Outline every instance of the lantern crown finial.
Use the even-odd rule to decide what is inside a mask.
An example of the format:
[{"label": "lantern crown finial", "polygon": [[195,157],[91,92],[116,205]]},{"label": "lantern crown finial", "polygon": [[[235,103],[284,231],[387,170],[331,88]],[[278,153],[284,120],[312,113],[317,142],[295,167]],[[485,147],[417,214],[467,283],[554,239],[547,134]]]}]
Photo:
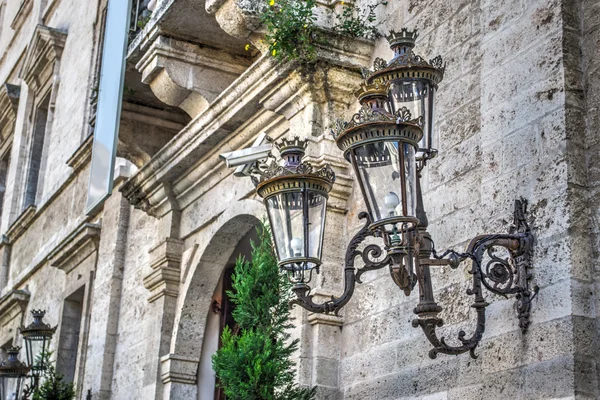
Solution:
[{"label": "lantern crown finial", "polygon": [[21,347],[17,346],[12,346],[7,349],[6,350],[7,355],[9,360],[16,359],[18,359],[18,356],[21,349]]},{"label": "lantern crown finial", "polygon": [[308,139],[301,139],[297,136],[290,139],[284,138],[273,144],[279,151],[282,158],[285,162],[285,167],[295,167],[299,165],[301,161],[305,154],[308,143]]},{"label": "lantern crown finial", "polygon": [[410,31],[406,28],[402,28],[399,32],[393,30],[389,32],[389,34],[385,36],[392,50],[395,50],[402,47],[406,48],[411,49],[415,47],[416,40],[418,37],[418,31],[416,28],[412,31]]},{"label": "lantern crown finial", "polygon": [[366,101],[374,99],[382,99],[387,100],[389,87],[388,83],[384,83],[380,80],[376,80],[370,84],[365,81],[361,82],[359,89],[354,92],[355,95],[358,99],[361,104],[364,104]]}]

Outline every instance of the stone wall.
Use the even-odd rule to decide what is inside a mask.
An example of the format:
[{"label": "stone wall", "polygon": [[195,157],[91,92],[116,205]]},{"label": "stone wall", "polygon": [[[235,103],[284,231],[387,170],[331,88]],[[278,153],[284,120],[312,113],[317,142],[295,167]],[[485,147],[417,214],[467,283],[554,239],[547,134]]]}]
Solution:
[{"label": "stone wall", "polygon": [[[345,311],[340,378],[346,399],[376,398],[381,399],[414,398],[450,399],[509,398],[596,398],[598,389],[594,362],[590,362],[595,338],[593,323],[586,318],[594,316],[590,247],[587,233],[585,164],[582,158],[585,147],[581,111],[574,110],[572,85],[582,84],[571,57],[578,54],[578,43],[569,39],[570,28],[579,33],[579,25],[569,26],[581,11],[578,5],[556,1],[492,1],[412,1],[388,4],[384,18],[384,30],[407,26],[421,29],[416,52],[430,57],[440,53],[449,64],[439,89],[436,131],[440,156],[427,167],[424,177],[425,204],[430,223],[430,231],[438,248],[461,248],[478,233],[505,232],[511,220],[512,202],[521,195],[529,201],[531,223],[537,238],[534,262],[534,281],[541,289],[533,304],[532,325],[527,335],[520,334],[512,301],[488,295],[490,304],[486,331],[475,361],[465,355],[428,358],[429,342],[409,324],[416,298],[405,298],[382,272],[360,287]],[[465,269],[453,271],[443,267],[432,277],[437,297],[444,310],[445,336],[455,343],[458,330],[472,331],[474,314],[464,293],[470,281]],[[380,40],[374,55],[389,59],[389,52]]]}]

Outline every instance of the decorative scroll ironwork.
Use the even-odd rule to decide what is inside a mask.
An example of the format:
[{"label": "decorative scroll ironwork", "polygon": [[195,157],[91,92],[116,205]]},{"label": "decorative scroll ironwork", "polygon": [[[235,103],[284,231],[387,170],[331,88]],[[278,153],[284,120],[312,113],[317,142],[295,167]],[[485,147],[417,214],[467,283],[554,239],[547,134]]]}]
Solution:
[{"label": "decorative scroll ironwork", "polygon": [[344,132],[362,125],[379,122],[390,123],[407,123],[417,125],[421,127],[423,126],[423,118],[421,117],[413,119],[410,111],[406,106],[396,111],[395,115],[381,111],[372,108],[367,105],[363,105],[358,112],[354,114],[348,122],[341,119],[337,120],[333,129],[332,130],[332,134],[334,138],[338,137]]},{"label": "decorative scroll ironwork", "polygon": [[[485,330],[485,310],[488,305],[483,296],[483,288],[502,296],[514,294],[517,300],[516,305],[520,328],[524,334],[529,326],[531,302],[538,292],[538,286],[530,287],[531,276],[530,272],[534,238],[525,218],[526,214],[527,202],[523,199],[515,201],[515,220],[508,234],[484,235],[474,238],[469,245],[466,253],[462,254],[447,251],[444,255],[451,255],[452,259],[446,260],[449,265],[471,259],[472,263],[470,271],[472,277],[472,286],[467,290],[467,294],[475,297],[472,307],[476,309],[477,315],[477,322],[475,331],[471,337],[466,337],[466,332],[461,330],[458,335],[461,346],[452,346],[447,344],[444,337],[438,338],[436,328],[443,326],[443,320],[428,313],[425,317],[413,320],[413,326],[422,328],[426,336],[434,347],[428,355],[435,359],[438,353],[451,354],[460,354],[469,351],[472,358],[477,358],[475,351]],[[499,247],[508,252],[509,257],[501,258],[496,254]],[[484,265],[483,259],[487,255],[491,260]]]},{"label": "decorative scroll ironwork", "polygon": [[[381,261],[377,261],[384,253],[381,247],[375,244],[369,244],[362,251],[358,248],[368,237],[376,237],[377,233],[368,228],[372,222],[369,214],[365,212],[361,212],[358,217],[365,220],[365,224],[357,234],[352,238],[346,251],[344,273],[344,293],[339,297],[332,296],[330,300],[319,304],[314,301],[314,295],[310,293],[311,288],[305,284],[296,284],[293,289],[297,297],[290,304],[298,304],[309,311],[317,313],[334,313],[338,315],[340,309],[344,307],[353,295],[356,283],[361,283],[360,276],[365,272],[379,269],[389,266],[391,267],[393,262],[392,258],[388,253]],[[365,265],[361,268],[355,268],[355,261],[359,256]],[[412,279],[410,282],[411,288],[415,285]],[[401,289],[406,290],[406,288],[401,287]]]}]

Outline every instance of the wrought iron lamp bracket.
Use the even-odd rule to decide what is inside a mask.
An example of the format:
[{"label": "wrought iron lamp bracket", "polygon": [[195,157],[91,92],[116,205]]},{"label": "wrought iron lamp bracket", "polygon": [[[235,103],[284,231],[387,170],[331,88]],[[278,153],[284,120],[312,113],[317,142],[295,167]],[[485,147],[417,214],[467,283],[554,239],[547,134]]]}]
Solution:
[{"label": "wrought iron lamp bracket", "polygon": [[[450,250],[438,257],[432,248],[432,253],[435,259],[425,259],[421,261],[418,271],[420,285],[427,285],[422,276],[429,276],[429,265],[448,265],[454,268],[469,258],[472,262],[470,272],[472,276],[472,285],[466,293],[475,297],[472,307],[477,311],[477,325],[473,335],[467,339],[465,331],[461,330],[458,335],[461,346],[451,346],[447,344],[444,337],[438,338],[436,328],[443,326],[443,320],[436,315],[442,310],[431,298],[422,298],[414,312],[421,317],[413,320],[413,326],[422,328],[426,336],[434,347],[428,355],[435,359],[438,353],[451,354],[459,354],[469,351],[472,358],[477,358],[475,351],[485,330],[485,311],[488,304],[483,297],[483,288],[502,296],[515,295],[516,301],[515,306],[521,330],[525,334],[530,324],[530,311],[532,301],[540,289],[536,286],[530,287],[531,275],[531,266],[534,238],[533,234],[526,220],[527,202],[523,199],[515,201],[514,223],[508,234],[481,235],[475,238],[470,242],[466,253],[456,253]],[[501,247],[509,253],[507,258],[499,257],[496,252]],[[490,258],[484,263],[484,257]]]},{"label": "wrought iron lamp bracket", "polygon": [[[409,279],[410,288],[399,285],[395,276],[396,272],[392,269],[393,261],[389,253],[381,260],[377,260],[384,254],[384,250],[377,244],[369,244],[363,250],[359,250],[359,246],[369,237],[379,237],[378,232],[370,229],[371,221],[369,214],[365,212],[361,212],[358,217],[367,221],[358,233],[352,238],[346,251],[344,271],[344,293],[339,297],[332,296],[331,299],[323,303],[315,303],[313,294],[309,294],[311,289],[307,284],[297,284],[292,288],[296,295],[296,299],[292,300],[290,304],[298,304],[309,311],[317,313],[333,313],[338,316],[340,309],[344,307],[353,295],[356,283],[362,283],[361,278],[362,274],[366,272],[380,269],[389,266],[394,281],[406,292],[413,288],[417,282],[416,277]],[[355,260],[360,257],[362,259],[364,266],[359,268],[355,268]]]}]

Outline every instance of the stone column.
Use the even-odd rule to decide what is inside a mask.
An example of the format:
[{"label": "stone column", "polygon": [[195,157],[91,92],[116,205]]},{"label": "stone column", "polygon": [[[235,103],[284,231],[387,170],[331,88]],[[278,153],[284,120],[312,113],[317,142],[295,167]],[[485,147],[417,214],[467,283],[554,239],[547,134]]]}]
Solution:
[{"label": "stone column", "polygon": [[[186,362],[175,355],[169,354],[172,332],[177,306],[181,277],[181,261],[183,249],[183,241],[179,239],[179,233],[181,214],[174,199],[169,195],[169,200],[163,206],[153,210],[153,216],[158,217],[158,242],[150,251],[151,258],[149,274],[144,277],[144,286],[149,290],[150,294],[148,298],[150,313],[156,320],[147,326],[152,326],[152,331],[147,333],[148,337],[152,340],[148,347],[144,380],[144,398],[153,399],[168,398],[181,398],[171,396],[174,384],[181,383],[195,385],[195,373],[193,367],[183,366],[184,372],[179,371],[180,364]],[[165,184],[165,191],[170,192],[170,187]]]},{"label": "stone column", "polygon": [[121,302],[122,285],[127,237],[127,233],[129,226],[130,205],[118,191],[114,191],[112,196],[106,200],[102,217],[102,229],[99,243],[96,275],[91,300],[94,309],[91,315],[87,352],[87,362],[83,384],[84,392],[91,388],[93,398],[99,400],[110,400],[114,371],[114,361],[118,330],[118,325]]}]

